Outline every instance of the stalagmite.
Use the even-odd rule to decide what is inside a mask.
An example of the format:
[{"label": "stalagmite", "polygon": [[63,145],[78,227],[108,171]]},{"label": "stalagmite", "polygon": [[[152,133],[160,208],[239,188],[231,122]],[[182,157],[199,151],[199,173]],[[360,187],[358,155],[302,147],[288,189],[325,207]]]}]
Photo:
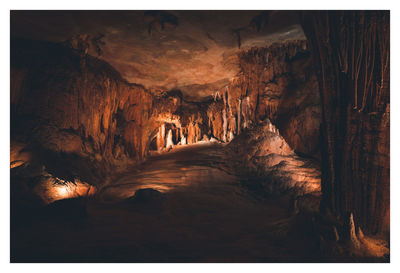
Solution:
[{"label": "stalagmite", "polygon": [[234,139],[234,135],[232,131],[230,131],[229,134],[229,141],[232,141]]},{"label": "stalagmite", "polygon": [[165,124],[162,124],[159,128],[159,130],[157,136],[157,150],[159,151],[164,147],[165,143]]},{"label": "stalagmite", "polygon": [[269,132],[271,132],[275,133],[279,135],[279,132],[274,124],[271,124],[273,123],[269,120],[271,119],[266,119],[267,124],[268,124],[267,128]]},{"label": "stalagmite", "polygon": [[333,233],[335,242],[338,242],[340,238],[336,227],[334,225],[333,228]]},{"label": "stalagmite", "polygon": [[248,128],[251,122],[251,113],[252,111],[250,103],[250,97],[248,96],[244,98],[243,102],[244,102],[242,106],[243,122],[243,128]]},{"label": "stalagmite", "polygon": [[180,145],[186,145],[187,143],[186,144],[186,139],[184,135],[182,135],[180,143],[182,144]]},{"label": "stalagmite", "polygon": [[361,228],[359,226],[358,229],[357,236],[359,240],[365,239],[364,238],[364,234]]},{"label": "stalagmite", "polygon": [[268,131],[273,132],[272,123],[268,120],[270,119],[267,119],[268,123]]},{"label": "stalagmite", "polygon": [[349,239],[351,246],[358,249],[359,247],[360,249],[360,243],[357,237],[355,229],[355,225],[353,215],[353,213],[350,213],[349,220],[349,227],[348,225],[349,231]]},{"label": "stalagmite", "polygon": [[173,148],[174,146],[174,144],[172,138],[172,131],[171,128],[168,132],[166,142],[166,149]]},{"label": "stalagmite", "polygon": [[224,108],[222,113],[223,121],[223,132],[222,141],[225,142],[227,141],[227,128],[228,124],[227,123],[227,118],[226,111]]},{"label": "stalagmite", "polygon": [[240,134],[241,130],[241,108],[242,100],[240,99],[238,99],[238,104],[237,119],[237,134]]}]

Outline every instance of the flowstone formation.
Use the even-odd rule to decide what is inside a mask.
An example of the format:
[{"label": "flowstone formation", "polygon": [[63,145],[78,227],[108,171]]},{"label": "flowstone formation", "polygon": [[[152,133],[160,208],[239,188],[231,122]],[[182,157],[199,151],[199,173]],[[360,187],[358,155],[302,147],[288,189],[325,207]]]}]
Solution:
[{"label": "flowstone formation", "polygon": [[249,187],[257,187],[261,186],[263,192],[276,195],[289,193],[293,196],[299,196],[311,194],[319,197],[321,188],[320,181],[320,173],[318,161],[302,158],[297,155],[280,134],[278,130],[268,119],[257,126],[246,129],[228,145],[232,156],[237,167],[238,172],[247,183]]}]

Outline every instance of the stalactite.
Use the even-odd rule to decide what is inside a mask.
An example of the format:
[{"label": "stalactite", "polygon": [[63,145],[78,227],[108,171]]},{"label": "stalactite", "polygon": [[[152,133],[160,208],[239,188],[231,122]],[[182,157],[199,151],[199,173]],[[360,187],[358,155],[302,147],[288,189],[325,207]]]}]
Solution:
[{"label": "stalactite", "polygon": [[216,101],[220,99],[220,96],[219,91],[216,91],[213,95],[214,101]]}]

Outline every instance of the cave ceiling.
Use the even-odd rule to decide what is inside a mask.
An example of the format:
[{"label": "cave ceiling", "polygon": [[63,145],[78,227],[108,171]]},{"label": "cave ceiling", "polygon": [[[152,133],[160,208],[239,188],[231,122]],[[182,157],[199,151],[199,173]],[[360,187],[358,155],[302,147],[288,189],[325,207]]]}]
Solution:
[{"label": "cave ceiling", "polygon": [[[181,90],[185,97],[200,100],[212,94],[217,90],[228,84],[231,79],[240,72],[236,57],[237,51],[256,46],[264,46],[281,41],[306,39],[298,22],[297,13],[293,11],[142,11],[12,11],[11,16],[11,35],[26,38],[62,42],[76,35],[88,34],[92,37],[102,34],[104,43],[100,57],[116,68],[128,82],[140,84],[153,91],[177,89]],[[95,56],[99,55],[94,49],[90,49],[89,53]]]}]

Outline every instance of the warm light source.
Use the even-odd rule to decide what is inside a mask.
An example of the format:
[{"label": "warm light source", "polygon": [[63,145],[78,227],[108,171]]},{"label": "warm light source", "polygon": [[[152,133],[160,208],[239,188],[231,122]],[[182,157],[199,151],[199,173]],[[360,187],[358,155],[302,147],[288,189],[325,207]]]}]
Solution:
[{"label": "warm light source", "polygon": [[[59,196],[64,198],[68,197],[69,193],[68,186],[66,185],[59,185],[55,187],[55,190]],[[62,199],[61,197],[60,199]]]},{"label": "warm light source", "polygon": [[80,181],[79,179],[75,179],[74,182],[68,181],[63,180],[49,175],[49,176],[42,180],[39,184],[35,189],[36,193],[42,198],[44,202],[48,204],[58,200],[72,198],[85,197],[93,195],[97,189],[95,187],[85,182]]}]

